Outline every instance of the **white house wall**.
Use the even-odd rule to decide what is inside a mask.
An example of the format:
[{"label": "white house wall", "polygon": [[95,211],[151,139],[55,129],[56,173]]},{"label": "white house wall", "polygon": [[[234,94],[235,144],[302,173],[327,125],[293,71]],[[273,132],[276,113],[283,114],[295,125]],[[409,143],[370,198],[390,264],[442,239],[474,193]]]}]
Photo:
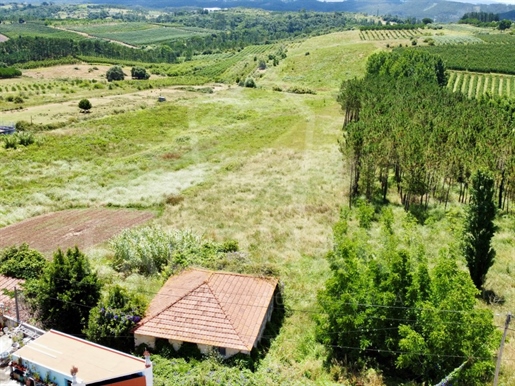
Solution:
[{"label": "white house wall", "polygon": [[136,347],[140,345],[140,344],[144,344],[148,347],[153,348],[155,347],[155,337],[148,336],[136,334],[134,334],[135,345]]}]

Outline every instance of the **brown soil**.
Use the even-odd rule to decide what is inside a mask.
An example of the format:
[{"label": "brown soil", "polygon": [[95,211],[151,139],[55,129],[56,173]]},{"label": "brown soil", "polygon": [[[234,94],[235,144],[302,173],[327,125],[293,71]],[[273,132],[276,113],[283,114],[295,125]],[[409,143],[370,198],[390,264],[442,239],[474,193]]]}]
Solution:
[{"label": "brown soil", "polygon": [[123,230],[146,222],[154,217],[154,213],[142,211],[123,209],[111,209],[99,208],[97,209],[75,209],[41,215],[0,229],[0,248],[27,243],[30,247],[48,255],[60,248],[64,250],[76,246],[80,249],[85,249],[103,243]]},{"label": "brown soil", "polygon": [[73,64],[71,65],[63,65],[33,69],[23,70],[23,76],[38,79],[52,79],[73,78],[93,80],[93,79],[100,80],[105,80],[105,75],[108,69],[113,66],[103,65],[77,64]]}]

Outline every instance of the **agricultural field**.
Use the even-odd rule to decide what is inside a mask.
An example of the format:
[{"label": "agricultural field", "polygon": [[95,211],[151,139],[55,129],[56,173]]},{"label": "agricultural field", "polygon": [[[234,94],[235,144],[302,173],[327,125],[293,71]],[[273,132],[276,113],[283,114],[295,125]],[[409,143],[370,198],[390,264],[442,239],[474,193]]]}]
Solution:
[{"label": "agricultural field", "polygon": [[515,45],[511,44],[464,44],[425,46],[418,47],[417,49],[422,49],[434,54],[439,55],[443,58],[447,68],[455,70],[482,72],[492,72],[510,74],[515,74]]},{"label": "agricultural field", "polygon": [[487,93],[493,96],[508,97],[512,98],[515,97],[515,76],[511,75],[476,73],[451,71],[449,76],[448,87],[455,92],[460,92],[469,97],[470,98],[477,98]]},{"label": "agricultural field", "polygon": [[485,42],[479,37],[468,35],[442,35],[436,34],[431,37],[435,45],[446,45],[469,44],[480,44]]},{"label": "agricultural field", "polygon": [[359,35],[361,40],[365,41],[372,40],[409,39],[416,38],[421,36],[424,34],[424,30],[418,29],[412,30],[411,28],[406,30],[368,30],[360,31]]},{"label": "agricultural field", "polygon": [[20,24],[21,23],[13,23],[9,24],[5,23],[0,23],[0,34],[13,38],[18,36],[37,37],[72,39],[82,39],[83,37],[73,32],[65,31],[47,26],[42,22],[34,22],[31,21]]},{"label": "agricultural field", "polygon": [[95,245],[100,244],[108,240],[124,229],[143,224],[155,217],[152,212],[122,209],[74,209],[51,213],[31,218],[7,227],[0,228],[0,249],[14,245],[19,245],[26,242],[33,248],[50,255],[59,248],[65,250],[76,246],[85,250]]},{"label": "agricultural field", "polygon": [[138,23],[111,23],[78,25],[74,24],[69,26],[64,25],[59,28],[64,28],[90,36],[104,39],[118,41],[132,45],[143,45],[154,44],[179,38],[189,38],[195,36],[200,36],[214,32],[210,30],[192,27],[180,27],[162,24]]}]

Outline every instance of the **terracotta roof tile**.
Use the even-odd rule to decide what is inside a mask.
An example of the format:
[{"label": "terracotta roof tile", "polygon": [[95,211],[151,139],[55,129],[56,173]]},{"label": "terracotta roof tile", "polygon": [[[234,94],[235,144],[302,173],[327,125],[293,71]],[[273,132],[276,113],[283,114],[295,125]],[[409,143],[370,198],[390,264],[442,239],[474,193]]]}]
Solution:
[{"label": "terracotta roof tile", "polygon": [[250,351],[256,342],[259,332],[277,284],[277,279],[256,277],[248,275],[192,269],[169,279],[152,301],[145,317],[134,331],[138,334],[156,337]]},{"label": "terracotta roof tile", "polygon": [[[0,274],[0,303],[3,303],[5,310],[5,314],[11,317],[15,318],[16,316],[15,301],[14,297],[10,297],[9,295],[3,293],[3,290],[13,291],[16,286],[19,290],[22,284],[25,280],[12,278]],[[29,318],[25,311],[20,314],[20,320],[25,321]]]}]

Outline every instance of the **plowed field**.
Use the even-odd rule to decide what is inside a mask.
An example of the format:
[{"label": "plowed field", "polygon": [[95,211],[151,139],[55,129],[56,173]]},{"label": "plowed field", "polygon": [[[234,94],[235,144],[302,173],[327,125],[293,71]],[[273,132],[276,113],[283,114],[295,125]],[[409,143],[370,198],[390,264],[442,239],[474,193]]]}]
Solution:
[{"label": "plowed field", "polygon": [[154,217],[153,213],[144,211],[121,209],[73,209],[41,215],[0,229],[0,248],[27,243],[32,248],[46,254],[50,254],[60,248],[64,250],[77,246],[82,250],[104,242],[124,229],[132,227],[146,222]]}]

